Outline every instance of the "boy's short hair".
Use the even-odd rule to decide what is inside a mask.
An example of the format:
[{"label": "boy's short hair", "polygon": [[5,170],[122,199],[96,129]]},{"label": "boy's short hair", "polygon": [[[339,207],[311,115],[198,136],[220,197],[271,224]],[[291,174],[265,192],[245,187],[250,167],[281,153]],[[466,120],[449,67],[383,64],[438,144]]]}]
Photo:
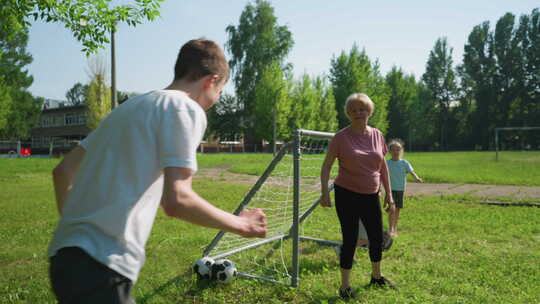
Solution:
[{"label": "boy's short hair", "polygon": [[174,80],[183,79],[190,81],[196,81],[205,76],[210,75],[217,75],[222,80],[226,82],[229,78],[229,67],[222,49],[213,41],[200,38],[189,41],[182,46],[179,52],[174,69]]},{"label": "boy's short hair", "polygon": [[349,104],[353,101],[359,101],[363,104],[369,107],[370,111],[369,113],[370,117],[373,114],[375,106],[373,102],[366,93],[354,93],[347,97],[344,107],[345,115],[350,119],[348,112]]},{"label": "boy's short hair", "polygon": [[395,139],[391,139],[388,143],[388,148],[391,149],[393,145],[394,146],[399,146],[402,151],[404,150],[404,144],[403,140],[402,140],[398,138],[393,138]]}]

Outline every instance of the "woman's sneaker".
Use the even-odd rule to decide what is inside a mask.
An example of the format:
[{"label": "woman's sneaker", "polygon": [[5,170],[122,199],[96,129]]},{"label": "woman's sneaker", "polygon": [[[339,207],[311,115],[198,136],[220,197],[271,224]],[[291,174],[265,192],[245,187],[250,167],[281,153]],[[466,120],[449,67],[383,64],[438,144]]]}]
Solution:
[{"label": "woman's sneaker", "polygon": [[341,287],[339,290],[339,294],[341,298],[346,299],[355,298],[356,296],[356,292],[350,287],[349,287],[342,289]]},{"label": "woman's sneaker", "polygon": [[376,278],[371,277],[371,282],[370,280],[369,286],[375,287],[379,287],[396,289],[397,287],[391,281],[386,278],[382,276],[378,279],[374,279]]}]

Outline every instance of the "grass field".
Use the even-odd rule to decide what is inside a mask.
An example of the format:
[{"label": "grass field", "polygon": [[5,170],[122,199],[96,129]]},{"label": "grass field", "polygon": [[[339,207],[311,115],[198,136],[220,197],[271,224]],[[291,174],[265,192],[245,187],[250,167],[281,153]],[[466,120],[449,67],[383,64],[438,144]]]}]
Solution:
[{"label": "grass field", "polygon": [[[503,207],[453,203],[442,198],[408,199],[400,223],[401,233],[391,250],[384,254],[383,272],[400,286],[399,290],[381,290],[364,288],[369,279],[369,265],[366,251],[359,252],[354,269],[353,283],[360,296],[357,303],[540,303],[540,209],[527,207]],[[215,234],[211,229],[200,229],[180,221],[168,218],[160,210],[147,246],[147,262],[133,291],[136,303],[341,303],[336,294],[339,282],[337,259],[333,249],[303,242],[301,262],[301,281],[298,289],[253,280],[239,279],[225,286],[197,282],[190,272],[190,266]],[[54,303],[49,287],[47,269],[46,248],[57,220],[49,172],[58,160],[37,159],[11,160],[0,159],[0,208],[2,215],[0,225],[0,303]],[[493,180],[501,184],[506,180],[530,180],[532,185],[539,185],[538,167],[540,162],[540,153],[513,154],[505,153],[500,164],[483,171],[479,169],[493,163],[488,160],[483,165],[477,163],[490,157],[483,153],[457,154],[411,153],[406,156],[412,162],[419,174],[429,180],[439,177],[441,181],[455,182],[450,178],[468,177],[470,166],[478,166],[476,171],[485,172],[466,182]],[[249,187],[245,185],[199,181],[194,184],[195,190],[208,200],[227,210],[233,210]],[[226,166],[233,165],[232,171],[254,173],[263,169],[269,159],[268,155],[217,155],[201,155],[200,167]],[[327,209],[316,214],[318,218],[337,225],[337,219],[332,210]],[[444,176],[434,169],[441,163],[452,173]],[[479,157],[469,163],[465,159]]]},{"label": "grass field", "polygon": [[[509,152],[505,151],[500,153],[499,161],[495,161],[495,152],[429,152],[407,153],[403,156],[412,164],[416,172],[427,182],[432,183],[483,184],[506,185],[540,186],[540,152]],[[272,158],[272,154],[203,154],[200,158],[201,167],[225,165],[231,166],[230,171],[238,173],[260,175]]]}]

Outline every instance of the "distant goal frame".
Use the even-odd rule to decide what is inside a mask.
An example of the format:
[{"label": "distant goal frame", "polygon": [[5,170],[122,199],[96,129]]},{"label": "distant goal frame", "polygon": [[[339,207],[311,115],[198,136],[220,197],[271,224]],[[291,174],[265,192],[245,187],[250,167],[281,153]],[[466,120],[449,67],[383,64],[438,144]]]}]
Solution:
[{"label": "distant goal frame", "polygon": [[498,161],[499,159],[499,132],[502,131],[511,131],[518,130],[525,131],[536,130],[540,130],[540,126],[535,126],[533,127],[498,127],[494,129],[495,139],[495,153],[496,151],[495,160]]}]

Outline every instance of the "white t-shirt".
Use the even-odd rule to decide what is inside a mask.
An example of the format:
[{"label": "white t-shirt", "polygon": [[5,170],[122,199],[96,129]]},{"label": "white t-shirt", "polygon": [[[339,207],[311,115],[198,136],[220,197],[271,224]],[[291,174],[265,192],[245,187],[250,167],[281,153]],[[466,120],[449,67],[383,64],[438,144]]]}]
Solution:
[{"label": "white t-shirt", "polygon": [[49,247],[48,255],[52,256],[63,247],[76,246],[81,248],[98,261],[135,282],[145,261],[145,245],[150,233],[163,191],[163,167],[183,167],[197,171],[196,151],[206,128],[206,114],[199,104],[180,91],[166,90],[157,90],[132,98],[115,109],[100,124],[81,144],[86,153],[75,179],[73,187],[65,202],[62,216]]}]

